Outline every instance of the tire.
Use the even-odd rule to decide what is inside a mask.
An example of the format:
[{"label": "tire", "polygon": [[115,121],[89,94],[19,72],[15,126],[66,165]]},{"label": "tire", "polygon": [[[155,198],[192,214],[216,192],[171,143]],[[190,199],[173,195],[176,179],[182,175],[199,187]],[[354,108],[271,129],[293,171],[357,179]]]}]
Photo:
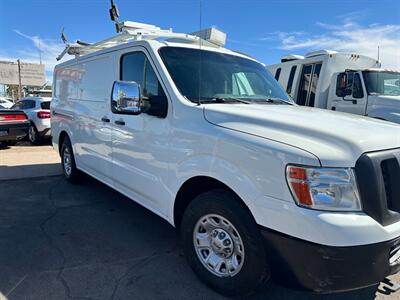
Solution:
[{"label": "tire", "polygon": [[[227,296],[245,296],[254,292],[269,281],[271,277],[271,269],[267,259],[267,255],[261,234],[251,214],[238,197],[229,191],[223,190],[212,190],[196,197],[185,210],[181,225],[181,241],[185,255],[189,264],[198,278],[209,287],[217,292]],[[196,247],[200,240],[204,248]],[[216,268],[210,267],[213,265],[220,265]],[[212,257],[207,264],[208,257]]]},{"label": "tire", "polygon": [[68,137],[66,137],[63,142],[61,149],[60,156],[61,154],[61,163],[64,176],[69,183],[77,183],[81,181],[81,173],[76,167],[76,165],[72,147],[70,141]]},{"label": "tire", "polygon": [[40,135],[39,135],[37,130],[34,124],[32,123],[31,123],[28,130],[28,136],[27,134],[28,139],[32,145],[38,145],[40,143],[41,139]]}]

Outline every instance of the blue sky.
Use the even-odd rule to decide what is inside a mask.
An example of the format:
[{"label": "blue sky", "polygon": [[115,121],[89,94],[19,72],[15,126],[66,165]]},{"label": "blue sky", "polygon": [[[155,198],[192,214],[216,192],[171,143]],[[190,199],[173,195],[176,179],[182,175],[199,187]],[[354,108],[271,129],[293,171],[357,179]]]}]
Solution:
[{"label": "blue sky", "polygon": [[[354,51],[376,57],[378,44],[380,45],[382,62],[384,66],[400,68],[400,6],[398,1],[319,0],[297,1],[284,0],[280,1],[232,0],[202,0],[202,27],[216,26],[227,33],[227,47],[247,53],[267,64],[276,63],[283,54],[303,54],[308,51],[319,49],[330,49],[342,51]],[[109,0],[0,0],[0,60],[13,60],[19,58],[25,61],[39,62],[38,46],[40,41],[42,57],[49,79],[55,63],[55,58],[63,48],[59,35],[63,26],[70,41],[78,39],[90,42],[96,41],[114,35],[114,27],[108,16]],[[199,0],[116,0],[121,14],[121,19],[155,24],[163,28],[172,28],[177,32],[191,32],[199,29]]]}]

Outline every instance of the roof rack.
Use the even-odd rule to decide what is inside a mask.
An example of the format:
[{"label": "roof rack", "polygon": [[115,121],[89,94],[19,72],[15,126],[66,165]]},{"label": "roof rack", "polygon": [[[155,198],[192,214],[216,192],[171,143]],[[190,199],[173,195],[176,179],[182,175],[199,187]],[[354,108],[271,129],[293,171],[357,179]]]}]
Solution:
[{"label": "roof rack", "polygon": [[[160,38],[175,39],[197,42],[204,41],[215,46],[224,46],[226,37],[225,33],[213,27],[214,28],[207,29],[216,34],[209,33],[207,37],[204,36],[204,32],[202,31],[190,34],[173,32],[172,29],[162,29],[154,25],[129,21],[118,23],[119,33],[116,35],[107,39],[91,44],[78,40],[72,44],[68,44],[64,35],[63,42],[65,39],[66,47],[61,54],[57,57],[57,61],[61,60],[66,54],[73,55],[76,57],[124,43],[125,43],[135,40],[137,41],[142,40],[151,40]],[[214,36],[221,36],[222,38],[218,40]]]}]

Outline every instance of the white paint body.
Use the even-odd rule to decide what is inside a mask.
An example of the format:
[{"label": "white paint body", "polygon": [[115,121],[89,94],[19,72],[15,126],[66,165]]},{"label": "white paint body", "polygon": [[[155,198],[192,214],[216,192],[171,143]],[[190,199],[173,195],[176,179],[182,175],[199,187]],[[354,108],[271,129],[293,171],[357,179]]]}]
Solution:
[{"label": "white paint body", "polygon": [[[318,109],[286,105],[206,104],[198,105],[187,100],[180,93],[171,78],[158,53],[159,48],[169,46],[199,48],[194,45],[154,41],[131,42],[96,52],[58,65],[55,69],[52,107],[53,146],[58,150],[59,136],[62,131],[66,132],[71,140],[78,168],[119,191],[174,224],[174,202],[180,187],[189,179],[198,176],[206,176],[214,178],[225,184],[238,194],[248,207],[259,225],[302,239],[326,245],[339,246],[361,245],[385,241],[400,236],[400,222],[384,227],[362,212],[358,213],[323,212],[302,208],[296,205],[286,183],[285,170],[287,164],[335,167],[353,167],[362,153],[366,152],[400,147],[400,127],[390,123],[352,115],[336,113]],[[120,57],[126,52],[143,51],[149,59],[169,100],[168,115],[164,120],[143,113],[139,115],[116,115],[110,111],[110,98],[113,81],[119,79]],[[227,49],[202,47],[206,50],[215,51],[245,57]],[[115,125],[113,121],[123,119],[127,125],[123,127]],[[106,124],[100,120],[105,116],[112,121]]]},{"label": "white paint body", "polygon": [[[315,101],[313,107],[338,111],[356,114],[389,121],[391,122],[400,123],[400,96],[395,96],[373,95],[369,94],[362,74],[362,70],[386,71],[380,68],[380,62],[367,56],[347,53],[340,53],[328,51],[321,51],[320,55],[318,52],[314,55],[312,54],[303,58],[292,60],[277,64],[266,66],[267,70],[273,75],[280,69],[279,83],[296,102],[300,98],[302,68],[307,65],[322,63],[322,65],[317,85],[315,88]],[[353,70],[360,75],[363,92],[363,98],[354,98],[350,95],[343,98],[336,95],[336,87],[338,74],[347,70]],[[293,66],[297,66],[291,89],[287,89],[291,70]]]}]

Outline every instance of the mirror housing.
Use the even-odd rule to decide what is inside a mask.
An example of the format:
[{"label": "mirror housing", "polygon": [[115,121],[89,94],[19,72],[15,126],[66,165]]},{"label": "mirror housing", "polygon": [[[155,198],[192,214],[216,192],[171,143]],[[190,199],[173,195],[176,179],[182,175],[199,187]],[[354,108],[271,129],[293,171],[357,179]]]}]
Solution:
[{"label": "mirror housing", "polygon": [[143,112],[147,113],[149,115],[161,118],[165,118],[167,116],[168,110],[168,101],[167,97],[165,95],[161,96],[150,96],[147,100],[143,100],[143,102],[149,102],[148,108]]},{"label": "mirror housing", "polygon": [[133,81],[115,81],[112,88],[111,103],[111,108],[114,113],[125,114],[130,114],[137,115],[142,112],[142,102],[140,92],[140,85]]}]

